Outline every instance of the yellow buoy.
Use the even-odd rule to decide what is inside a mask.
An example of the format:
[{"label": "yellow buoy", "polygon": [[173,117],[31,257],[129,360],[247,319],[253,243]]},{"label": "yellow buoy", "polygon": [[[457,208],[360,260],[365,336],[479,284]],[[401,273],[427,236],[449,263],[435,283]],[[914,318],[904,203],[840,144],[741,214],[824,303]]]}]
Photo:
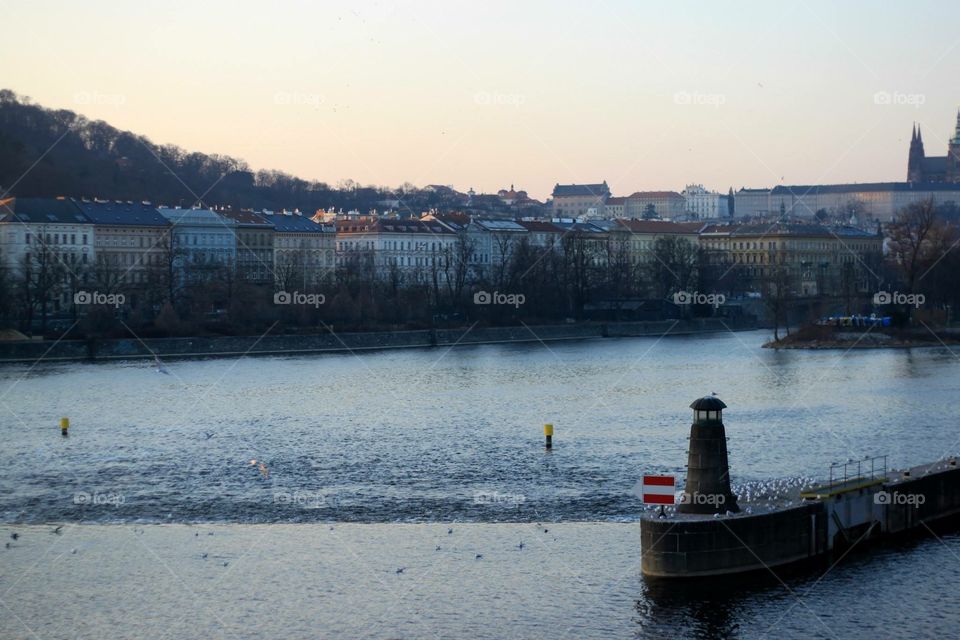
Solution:
[{"label": "yellow buoy", "polygon": [[60,420],[60,427],[62,435],[67,435],[69,427],[69,417],[62,417]]},{"label": "yellow buoy", "polygon": [[554,431],[553,423],[545,423],[544,426],[544,432],[546,441],[544,446],[548,449],[552,449],[552,439]]}]

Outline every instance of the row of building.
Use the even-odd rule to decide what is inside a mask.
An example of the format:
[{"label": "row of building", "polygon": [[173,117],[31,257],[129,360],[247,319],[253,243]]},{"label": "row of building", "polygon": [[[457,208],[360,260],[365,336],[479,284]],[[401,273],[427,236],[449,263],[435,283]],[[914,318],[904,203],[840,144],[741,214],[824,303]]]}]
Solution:
[{"label": "row of building", "polygon": [[701,185],[689,185],[682,192],[668,191],[640,191],[624,197],[611,196],[606,182],[598,184],[557,184],[554,188],[550,209],[555,216],[589,220],[625,218],[660,218],[674,220],[713,220],[776,217],[785,215],[812,219],[823,214],[835,219],[855,218],[860,221],[890,222],[904,207],[925,199],[932,199],[938,205],[954,204],[960,206],[960,183],[940,182],[898,182],[779,186],[768,188],[741,188],[732,195],[707,190]]},{"label": "row of building", "polygon": [[441,281],[454,276],[458,263],[467,265],[470,278],[495,283],[498,272],[528,249],[537,257],[583,250],[590,265],[599,269],[623,262],[638,268],[635,273],[655,265],[663,259],[656,251],[658,239],[669,238],[686,241],[691,249],[701,251],[700,264],[715,267],[713,275],[738,280],[737,288],[760,291],[774,268],[782,269],[797,296],[835,295],[870,292],[876,285],[876,273],[883,258],[883,234],[846,226],[778,222],[773,224],[724,224],[619,218],[612,220],[577,221],[573,219],[519,220],[472,218],[457,214],[430,214],[417,221],[368,217],[338,221],[336,228],[338,263],[343,266],[367,264],[383,277],[399,276],[408,281]]},{"label": "row of building", "polygon": [[954,135],[949,139],[946,156],[926,156],[920,128],[914,124],[908,156],[905,182],[854,183],[825,185],[781,185],[769,188],[741,188],[734,194],[732,188],[727,195],[705,189],[702,185],[688,185],[682,192],[668,191],[640,191],[625,197],[613,197],[606,183],[555,185],[550,205],[554,215],[586,219],[654,217],[672,219],[689,218],[707,220],[734,216],[739,219],[769,217],[786,215],[810,218],[823,214],[838,219],[855,218],[888,222],[903,208],[924,199],[932,199],[938,205],[952,204],[960,206],[960,112],[958,112]]},{"label": "row of building", "polygon": [[166,268],[180,284],[222,270],[228,270],[251,282],[273,284],[279,271],[294,272],[306,283],[316,283],[324,272],[335,268],[334,231],[332,225],[319,224],[298,212],[260,212],[220,209],[156,207],[149,203],[62,198],[12,198],[0,202],[0,264],[12,274],[43,267],[46,260],[66,266],[71,271],[92,274],[117,286],[146,284],[150,277]]},{"label": "row of building", "polygon": [[552,192],[551,209],[553,215],[560,218],[567,217],[582,220],[628,218],[664,218],[669,219],[686,218],[705,220],[731,217],[733,213],[729,194],[724,194],[706,189],[701,185],[688,185],[682,192],[668,191],[637,191],[628,196],[612,196],[606,181],[598,184],[556,184]]},{"label": "row of building", "polygon": [[[367,268],[381,278],[393,278],[406,284],[448,282],[454,277],[493,283],[526,247],[534,256],[567,255],[574,239],[591,267],[601,268],[623,261],[638,268],[654,265],[659,259],[655,252],[659,238],[685,240],[725,273],[736,273],[744,287],[758,289],[772,267],[783,266],[795,277],[797,295],[836,294],[835,285],[846,264],[854,267],[859,292],[870,287],[864,265],[876,263],[882,255],[883,236],[851,227],[830,227],[814,224],[741,225],[618,218],[611,220],[578,221],[572,218],[538,219],[489,219],[454,213],[431,213],[419,219],[365,216],[320,223],[302,213],[216,209],[155,207],[149,203],[55,198],[19,198],[0,202],[0,263],[13,275],[39,270],[43,261],[54,261],[110,290],[145,287],[166,271],[180,285],[224,274],[268,287],[308,289],[329,283],[339,269],[360,271]],[[57,306],[70,304],[66,292]]]}]

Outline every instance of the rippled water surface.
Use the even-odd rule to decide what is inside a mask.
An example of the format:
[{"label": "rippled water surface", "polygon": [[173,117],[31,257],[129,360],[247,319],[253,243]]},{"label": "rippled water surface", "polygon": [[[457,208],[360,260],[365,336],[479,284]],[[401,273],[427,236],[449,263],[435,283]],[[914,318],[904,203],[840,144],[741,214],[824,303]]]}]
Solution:
[{"label": "rippled water surface", "polygon": [[[759,349],[767,335],[756,332],[662,339],[646,338],[317,356],[169,361],[163,374],[148,362],[19,365],[0,368],[0,535],[10,546],[0,551],[0,637],[21,638],[576,638],[801,638],[954,637],[960,620],[960,601],[953,585],[960,566],[960,538],[953,533],[852,554],[835,568],[742,583],[670,586],[648,583],[639,576],[639,503],[630,490],[643,472],[683,472],[692,399],[715,391],[729,406],[725,414],[734,484],[824,474],[829,461],[887,453],[892,467],[926,462],[959,451],[960,358],[946,349],[784,352]],[[555,449],[548,453],[542,447],[542,423],[556,425]],[[59,417],[71,418],[70,437],[60,438]]]},{"label": "rippled water surface", "polygon": [[[825,473],[828,461],[888,453],[893,467],[925,462],[960,450],[956,403],[960,386],[960,358],[945,349],[778,352],[759,348],[767,334],[754,332],[693,337],[614,339],[531,345],[483,346],[338,355],[173,361],[163,374],[147,361],[0,367],[0,423],[4,463],[0,469],[0,520],[10,522],[86,521],[209,522],[635,520],[640,506],[630,490],[642,472],[683,472],[692,399],[715,391],[730,406],[725,413],[734,482]],[[542,423],[556,424],[555,449],[547,454],[542,447]],[[59,437],[59,417],[71,417],[70,438]]]}]

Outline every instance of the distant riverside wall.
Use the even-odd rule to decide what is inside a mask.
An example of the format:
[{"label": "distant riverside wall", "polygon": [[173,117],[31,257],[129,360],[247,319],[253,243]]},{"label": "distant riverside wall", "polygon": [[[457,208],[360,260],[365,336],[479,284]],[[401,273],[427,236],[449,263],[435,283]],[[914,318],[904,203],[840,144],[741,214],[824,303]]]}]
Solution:
[{"label": "distant riverside wall", "polygon": [[676,335],[754,329],[756,323],[742,319],[705,318],[679,321],[622,322],[508,327],[496,327],[358,333],[328,333],[309,335],[174,338],[152,339],[128,339],[0,342],[0,362],[68,361],[151,358],[155,355],[162,357],[202,357],[347,352],[382,349],[506,343],[543,342],[609,337]]}]

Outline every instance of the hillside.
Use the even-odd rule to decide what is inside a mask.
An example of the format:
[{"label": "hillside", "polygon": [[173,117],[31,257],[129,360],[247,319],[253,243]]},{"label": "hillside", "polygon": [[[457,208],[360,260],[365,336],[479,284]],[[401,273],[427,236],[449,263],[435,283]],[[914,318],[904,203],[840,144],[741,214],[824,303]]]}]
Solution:
[{"label": "hillside", "polygon": [[[377,201],[399,197],[394,189],[368,187],[332,188],[325,183],[306,181],[280,171],[262,170],[253,172],[244,161],[227,156],[187,151],[173,145],[158,145],[142,135],[120,130],[103,121],[89,119],[72,111],[47,109],[9,90],[0,90],[0,192],[22,197],[63,195],[129,200],[149,200],[156,203],[187,206],[194,203],[198,194],[207,205],[225,204],[260,209],[297,208],[309,212],[328,207],[367,211],[378,206]],[[448,206],[439,193],[408,189],[403,202],[410,208],[405,213],[418,213],[426,208]]]}]

